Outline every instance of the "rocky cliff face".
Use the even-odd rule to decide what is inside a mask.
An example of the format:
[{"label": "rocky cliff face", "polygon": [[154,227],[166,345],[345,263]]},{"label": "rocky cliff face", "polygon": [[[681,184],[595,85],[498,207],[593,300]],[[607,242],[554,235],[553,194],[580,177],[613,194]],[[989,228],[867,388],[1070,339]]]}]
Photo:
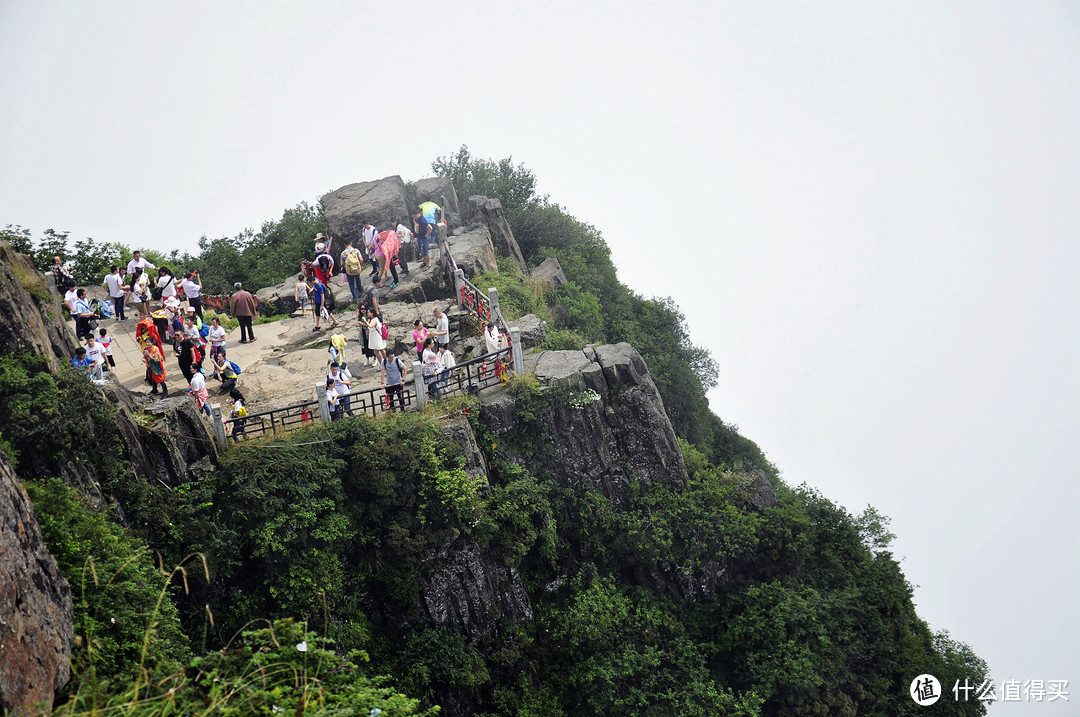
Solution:
[{"label": "rocky cliff face", "polygon": [[52,295],[44,278],[34,267],[29,258],[14,251],[7,242],[0,242],[0,353],[32,352],[46,356],[54,366],[70,361],[76,347],[73,332],[65,327],[62,317],[59,297]]},{"label": "rocky cliff face", "polygon": [[[565,398],[555,403],[539,421],[546,428],[552,456],[548,464],[553,479],[566,487],[586,483],[597,488],[618,508],[629,504],[631,482],[665,481],[678,486],[686,485],[687,475],[678,441],[663,408],[663,403],[640,355],[629,343],[587,347],[581,351],[549,351],[527,357],[541,383],[561,391]],[[512,432],[518,409],[514,396],[506,395],[484,404],[482,416],[496,434],[506,436]]]},{"label": "rocky cliff face", "polygon": [[73,606],[70,586],[61,574],[53,557],[44,545],[31,502],[18,480],[6,455],[0,450],[0,611],[0,712],[27,710],[40,703],[52,703],[54,692],[67,683],[73,635]]},{"label": "rocky cliff face", "polygon": [[469,197],[465,210],[465,222],[471,226],[486,226],[491,236],[492,243],[498,255],[509,257],[524,271],[528,268],[506,217],[500,200],[481,196],[475,195]]}]

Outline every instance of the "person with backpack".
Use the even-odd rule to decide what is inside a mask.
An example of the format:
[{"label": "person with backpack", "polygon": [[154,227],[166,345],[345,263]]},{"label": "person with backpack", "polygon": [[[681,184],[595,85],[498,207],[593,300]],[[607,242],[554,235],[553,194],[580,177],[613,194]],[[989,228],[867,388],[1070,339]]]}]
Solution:
[{"label": "person with backpack", "polygon": [[363,325],[367,333],[367,341],[368,347],[372,352],[376,361],[376,365],[385,358],[385,350],[387,346],[388,332],[388,328],[380,319],[370,307],[366,312],[366,318]]},{"label": "person with backpack", "polygon": [[362,290],[363,257],[360,251],[354,247],[351,239],[345,240],[345,247],[340,256],[341,263],[345,277],[349,286],[353,301],[358,300]]},{"label": "person with backpack", "polygon": [[185,379],[190,382],[193,375],[192,367],[194,363],[201,362],[202,358],[202,352],[198,343],[189,336],[187,336],[176,346],[175,353],[180,369]]},{"label": "person with backpack", "polygon": [[158,275],[152,290],[152,297],[156,300],[165,301],[176,296],[177,292],[177,283],[175,278],[170,269],[166,266],[162,266],[157,269]]},{"label": "person with backpack", "polygon": [[210,377],[218,379],[221,383],[220,394],[228,393],[236,387],[239,373],[235,364],[225,358],[224,354],[215,355],[211,354],[211,360],[214,370]]},{"label": "person with backpack", "polygon": [[326,300],[327,286],[317,275],[311,279],[312,286],[313,312],[315,320],[315,324],[314,331],[322,331],[321,320],[324,316],[332,323],[330,328],[336,328],[339,323],[333,315],[326,307]]},{"label": "person with backpack", "polygon": [[396,395],[400,406],[400,410],[405,411],[405,405],[403,393],[405,379],[407,375],[407,368],[404,362],[396,356],[393,348],[387,348],[385,358],[380,362],[381,372],[381,386],[385,392],[387,409],[394,411],[394,396]]},{"label": "person with backpack", "polygon": [[232,435],[235,442],[245,435],[247,410],[245,406],[246,399],[242,393],[238,389],[234,388],[229,391],[229,397],[233,400],[233,405],[231,415],[234,418]]},{"label": "person with backpack", "polygon": [[326,250],[325,245],[320,245],[324,248],[315,258],[313,265],[313,270],[316,277],[324,284],[328,284],[333,273],[334,263],[334,259]]}]

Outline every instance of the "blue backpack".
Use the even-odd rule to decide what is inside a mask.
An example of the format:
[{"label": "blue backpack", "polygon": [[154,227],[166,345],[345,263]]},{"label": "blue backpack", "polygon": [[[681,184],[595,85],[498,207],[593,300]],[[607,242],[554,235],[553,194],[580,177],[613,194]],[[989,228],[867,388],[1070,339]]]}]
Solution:
[{"label": "blue backpack", "polygon": [[241,375],[241,368],[236,363],[232,361],[228,361],[229,365],[233,371],[237,375]]}]

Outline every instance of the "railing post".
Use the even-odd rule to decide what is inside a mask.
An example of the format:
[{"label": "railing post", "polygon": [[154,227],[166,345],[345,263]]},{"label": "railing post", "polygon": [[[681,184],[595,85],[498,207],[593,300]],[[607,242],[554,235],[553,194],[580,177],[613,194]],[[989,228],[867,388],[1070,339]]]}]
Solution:
[{"label": "railing post", "polygon": [[465,279],[463,269],[457,269],[454,274],[455,296],[455,303],[461,304],[461,293],[462,289],[465,285]]},{"label": "railing post", "polygon": [[331,419],[329,403],[326,397],[325,388],[325,384],[321,382],[315,381],[315,388],[316,394],[319,404],[320,415],[324,423],[329,423]]},{"label": "railing post", "polygon": [[417,361],[412,362],[414,389],[417,409],[421,407],[426,403],[427,399],[426,387],[424,383],[424,377],[422,373],[422,364]]},{"label": "railing post", "polygon": [[513,364],[513,368],[515,375],[523,375],[523,358],[521,342],[521,333],[519,327],[511,327],[510,331],[511,339],[511,348]]},{"label": "railing post", "polygon": [[212,419],[215,427],[215,432],[218,443],[223,446],[227,446],[227,435],[225,430],[225,426],[223,422],[220,404],[211,404]]}]

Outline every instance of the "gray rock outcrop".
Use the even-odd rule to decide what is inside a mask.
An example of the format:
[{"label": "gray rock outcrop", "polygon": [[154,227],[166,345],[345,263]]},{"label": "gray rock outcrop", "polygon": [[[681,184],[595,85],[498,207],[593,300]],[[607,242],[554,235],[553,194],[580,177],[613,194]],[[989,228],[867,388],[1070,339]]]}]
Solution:
[{"label": "gray rock outcrop", "polygon": [[530,275],[535,278],[557,287],[566,284],[568,280],[557,258],[549,257],[542,262],[530,271]]},{"label": "gray rock outcrop", "polygon": [[344,245],[343,239],[351,239],[357,247],[362,246],[362,230],[365,220],[382,229],[394,228],[400,222],[410,226],[412,213],[408,203],[408,196],[405,185],[400,176],[394,175],[378,180],[350,184],[322,196],[320,200],[330,232],[335,239],[333,247],[338,252]]},{"label": "gray rock outcrop", "polygon": [[482,225],[487,227],[497,254],[511,258],[524,271],[527,267],[521,251],[507,220],[500,200],[477,195],[469,196],[465,213],[470,226],[477,225]]},{"label": "gray rock outcrop", "polygon": [[458,268],[462,270],[467,278],[471,279],[482,272],[498,270],[497,261],[489,230],[486,226],[477,226],[459,235],[448,236],[447,240]]},{"label": "gray rock outcrop", "polygon": [[430,552],[423,561],[430,570],[421,580],[421,601],[428,616],[434,624],[453,628],[464,633],[473,641],[493,634],[501,620],[531,620],[533,616],[532,605],[517,570],[498,563],[486,557],[474,541],[460,539]]},{"label": "gray rock outcrop", "polygon": [[0,607],[4,611],[0,619],[0,713],[30,711],[40,703],[51,704],[55,693],[68,681],[73,632],[73,606],[71,589],[45,545],[30,501],[5,454],[0,450]]},{"label": "gray rock outcrop", "polygon": [[521,333],[521,343],[524,348],[530,348],[541,345],[546,339],[546,323],[534,314],[527,314],[507,323],[513,328],[518,328]]},{"label": "gray rock outcrop", "polygon": [[14,251],[8,242],[0,242],[0,354],[28,352],[46,356],[54,368],[71,360],[76,346],[73,331],[67,328],[61,318],[60,297],[50,291],[44,277],[34,266],[28,257]]}]

